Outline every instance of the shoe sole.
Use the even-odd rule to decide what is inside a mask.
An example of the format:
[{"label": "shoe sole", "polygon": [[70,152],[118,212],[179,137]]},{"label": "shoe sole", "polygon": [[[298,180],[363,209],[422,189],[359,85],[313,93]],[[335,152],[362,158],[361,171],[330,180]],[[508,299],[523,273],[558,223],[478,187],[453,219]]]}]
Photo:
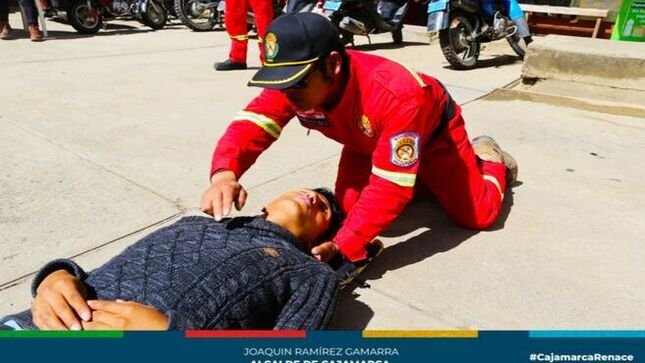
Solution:
[{"label": "shoe sole", "polygon": [[489,136],[485,135],[474,138],[471,144],[475,145],[473,144],[488,142],[501,151],[502,158],[502,162],[505,166],[507,170],[507,185],[512,186],[516,182],[518,174],[518,167],[516,159],[507,152],[503,150],[495,140]]}]

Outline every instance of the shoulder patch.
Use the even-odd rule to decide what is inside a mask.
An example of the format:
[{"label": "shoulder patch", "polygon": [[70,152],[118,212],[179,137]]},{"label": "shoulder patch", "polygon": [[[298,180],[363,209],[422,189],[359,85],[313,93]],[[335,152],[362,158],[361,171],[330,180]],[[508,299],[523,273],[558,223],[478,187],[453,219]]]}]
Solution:
[{"label": "shoulder patch", "polygon": [[419,139],[419,134],[412,132],[404,132],[390,137],[391,153],[391,164],[401,167],[408,167],[413,165],[418,161]]}]

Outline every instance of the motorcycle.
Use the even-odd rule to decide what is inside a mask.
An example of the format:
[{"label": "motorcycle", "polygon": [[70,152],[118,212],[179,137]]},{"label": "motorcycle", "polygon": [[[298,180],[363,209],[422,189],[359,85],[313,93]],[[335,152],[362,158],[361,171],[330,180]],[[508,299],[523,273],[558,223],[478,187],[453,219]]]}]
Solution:
[{"label": "motorcycle", "polygon": [[[128,16],[138,18],[139,10],[141,0],[47,0],[47,7],[45,11],[53,17],[60,18],[67,20],[72,27],[78,32],[84,34],[94,34],[98,32],[103,25],[104,21],[118,17]],[[144,23],[154,29],[160,29],[165,23],[165,16],[162,22],[150,12],[149,21],[144,21]],[[157,4],[160,0],[144,0],[149,4]]]},{"label": "motorcycle", "polygon": [[135,14],[137,19],[153,29],[158,30],[164,27],[168,19],[168,14],[174,14],[173,0],[138,0]]},{"label": "motorcycle", "polygon": [[[213,29],[217,26],[222,29],[225,27],[225,17],[226,7],[225,0],[174,0],[174,7],[177,17],[189,28],[195,31],[209,31]],[[273,0],[275,18],[282,13],[283,4],[281,0]],[[255,19],[253,13],[249,11],[247,14],[247,23],[251,31],[255,26]]]},{"label": "motorcycle", "polygon": [[339,30],[343,44],[354,44],[354,35],[358,35],[367,36],[371,45],[370,34],[391,32],[393,43],[398,44],[402,43],[402,29],[403,25],[402,20],[408,8],[408,2],[397,0],[379,1],[378,7],[373,0],[326,0],[323,4],[323,12]]},{"label": "motorcycle", "polygon": [[483,0],[481,4],[478,0],[431,0],[428,5],[428,32],[439,32],[439,39],[442,52],[447,61],[456,69],[464,70],[474,68],[478,59],[482,43],[506,39],[513,50],[521,58],[525,57],[526,47],[531,40],[529,29],[524,14],[516,0]]},{"label": "motorcycle", "polygon": [[317,5],[318,0],[288,0],[286,5],[284,9],[284,13],[289,14],[304,12],[313,12]]},{"label": "motorcycle", "polygon": [[224,17],[225,5],[224,0],[174,0],[174,6],[175,12],[183,24],[195,31],[207,31],[212,30],[216,25],[224,29]]}]

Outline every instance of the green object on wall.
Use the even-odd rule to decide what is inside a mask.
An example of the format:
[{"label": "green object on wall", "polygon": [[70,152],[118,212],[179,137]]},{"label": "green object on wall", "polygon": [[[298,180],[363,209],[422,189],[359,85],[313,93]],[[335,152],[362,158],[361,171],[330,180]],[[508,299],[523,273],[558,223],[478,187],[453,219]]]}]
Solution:
[{"label": "green object on wall", "polygon": [[618,40],[638,41],[643,42],[645,41],[645,0],[623,0],[619,9],[615,25],[613,30],[611,39]]}]

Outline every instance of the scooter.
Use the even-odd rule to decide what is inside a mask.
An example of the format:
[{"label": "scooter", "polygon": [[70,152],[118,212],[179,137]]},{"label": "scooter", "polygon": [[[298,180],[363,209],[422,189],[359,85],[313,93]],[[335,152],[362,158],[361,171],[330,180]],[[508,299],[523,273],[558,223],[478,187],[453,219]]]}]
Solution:
[{"label": "scooter", "polygon": [[428,32],[439,32],[439,40],[443,55],[454,68],[462,70],[471,69],[477,65],[481,44],[498,40],[506,39],[513,50],[521,58],[525,57],[526,47],[531,40],[527,22],[517,0],[483,0],[480,4],[479,0],[430,0],[428,7]]},{"label": "scooter", "polygon": [[401,21],[408,9],[408,2],[404,0],[400,2],[392,1],[380,1],[378,7],[373,0],[326,0],[323,4],[323,12],[339,30],[343,44],[354,44],[354,35],[358,35],[367,36],[371,45],[370,34],[391,32],[394,44],[399,44],[403,42],[402,33],[402,29],[403,25]]}]

